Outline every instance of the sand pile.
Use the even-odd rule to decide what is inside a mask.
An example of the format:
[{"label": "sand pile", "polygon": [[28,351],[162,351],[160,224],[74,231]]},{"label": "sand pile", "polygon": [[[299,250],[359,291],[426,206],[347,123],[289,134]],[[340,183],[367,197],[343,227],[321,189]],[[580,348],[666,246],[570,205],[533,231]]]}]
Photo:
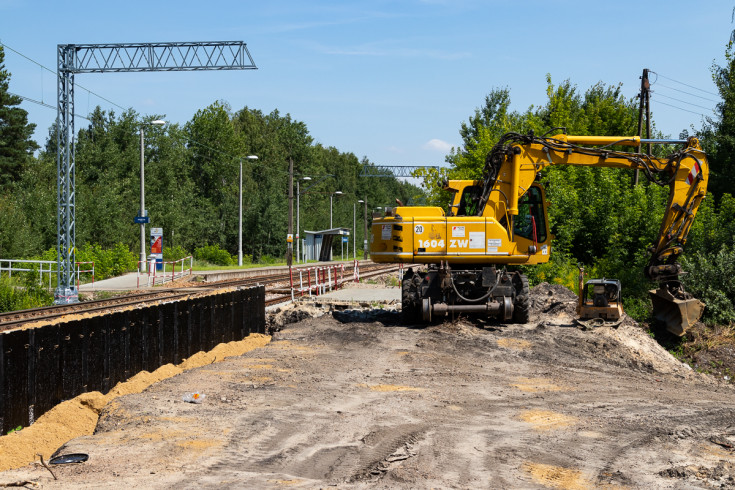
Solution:
[{"label": "sand pile", "polygon": [[220,344],[208,352],[199,352],[178,365],[167,364],[152,372],[142,371],[128,380],[117,385],[105,395],[97,391],[82,394],[70,400],[63,402],[44,414],[32,425],[20,431],[0,437],[0,471],[17,468],[37,460],[37,454],[42,454],[46,460],[60,447],[69,440],[84,435],[89,435],[94,432],[100,413],[107,403],[121,396],[141,392],[153,384],[191,369],[223,360],[227,357],[238,356],[257,348],[265,346],[270,340],[270,335],[252,334],[243,340]]}]

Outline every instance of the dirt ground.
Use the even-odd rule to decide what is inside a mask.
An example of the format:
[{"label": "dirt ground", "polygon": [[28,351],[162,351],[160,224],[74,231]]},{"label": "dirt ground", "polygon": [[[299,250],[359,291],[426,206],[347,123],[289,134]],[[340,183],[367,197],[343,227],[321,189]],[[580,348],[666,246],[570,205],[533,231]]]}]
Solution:
[{"label": "dirt ground", "polygon": [[[575,296],[564,288],[542,284],[532,290],[533,317],[528,325],[501,325],[474,319],[452,319],[427,327],[401,325],[396,307],[328,312],[309,306],[287,308],[272,318],[273,340],[265,347],[164,380],[143,392],[119,398],[105,407],[94,435],[72,439],[58,453],[89,453],[87,463],[54,467],[58,481],[38,464],[0,474],[0,484],[21,480],[36,481],[45,488],[223,488],[559,488],[735,488],[735,388],[723,380],[693,371],[670,355],[631,320],[616,328],[579,329],[572,324]],[[181,396],[196,390],[208,395],[202,404],[183,403]]]}]

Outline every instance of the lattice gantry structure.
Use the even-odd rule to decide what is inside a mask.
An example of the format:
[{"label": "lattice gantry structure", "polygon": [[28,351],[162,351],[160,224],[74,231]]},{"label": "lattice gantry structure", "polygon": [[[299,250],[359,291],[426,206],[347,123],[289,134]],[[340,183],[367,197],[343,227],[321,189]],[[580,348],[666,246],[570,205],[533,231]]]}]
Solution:
[{"label": "lattice gantry structure", "polygon": [[383,177],[406,178],[410,178],[415,177],[415,172],[420,169],[432,170],[439,170],[443,167],[435,166],[417,166],[395,165],[364,165],[359,177]]},{"label": "lattice gantry structure", "polygon": [[78,302],[78,292],[74,284],[76,221],[75,217],[76,203],[74,138],[74,75],[80,73],[169,71],[232,70],[257,69],[245,43],[241,41],[218,42],[123,43],[119,44],[62,44],[57,47],[58,70],[57,151],[57,250],[58,284],[55,294],[56,304]]}]

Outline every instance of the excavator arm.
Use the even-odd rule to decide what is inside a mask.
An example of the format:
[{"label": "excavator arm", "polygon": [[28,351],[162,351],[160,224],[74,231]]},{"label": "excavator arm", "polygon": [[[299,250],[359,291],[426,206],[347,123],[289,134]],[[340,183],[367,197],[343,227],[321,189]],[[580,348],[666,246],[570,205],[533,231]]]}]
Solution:
[{"label": "excavator arm", "polygon": [[[524,194],[539,171],[548,166],[567,165],[641,170],[653,184],[669,187],[668,200],[658,235],[649,249],[651,256],[644,273],[647,277],[660,283],[660,289],[651,292],[655,315],[667,324],[670,330],[681,335],[689,325],[699,319],[704,305],[685,292],[678,278],[682,271],[677,259],[681,254],[693,221],[706,192],[709,172],[707,159],[696,138],[685,140],[642,140],[638,137],[619,137],[573,136],[562,134],[547,138],[515,133],[505,134],[486,159],[483,190],[478,207],[478,215],[484,215],[487,206],[492,205],[490,197],[494,191],[507,198],[504,206],[511,217],[518,215],[518,199]],[[683,144],[681,149],[662,159],[639,153],[625,152],[615,148],[622,146],[640,147],[644,143]]]},{"label": "excavator arm", "polygon": [[[409,318],[418,311],[425,321],[434,315],[452,312],[484,312],[505,320],[512,318],[521,321],[528,320],[528,280],[520,271],[507,271],[505,266],[543,264],[550,260],[553,237],[550,233],[544,188],[537,180],[538,173],[546,167],[557,165],[616,168],[641,171],[653,184],[669,187],[669,196],[658,235],[650,248],[651,256],[645,270],[646,276],[660,284],[659,288],[651,292],[655,315],[666,323],[670,331],[680,335],[701,316],[703,304],[686,293],[678,279],[681,269],[677,263],[699,206],[706,193],[708,174],[707,158],[694,137],[687,140],[643,140],[638,137],[610,137],[557,135],[550,137],[538,137],[531,134],[506,133],[487,156],[483,180],[451,180],[444,187],[455,194],[448,214],[440,207],[398,206],[372,221],[371,256],[373,261],[421,264],[427,267],[427,271],[409,269],[402,285],[403,308]],[[647,143],[678,144],[682,147],[664,159],[632,151],[622,151],[626,147],[638,148]]]}]

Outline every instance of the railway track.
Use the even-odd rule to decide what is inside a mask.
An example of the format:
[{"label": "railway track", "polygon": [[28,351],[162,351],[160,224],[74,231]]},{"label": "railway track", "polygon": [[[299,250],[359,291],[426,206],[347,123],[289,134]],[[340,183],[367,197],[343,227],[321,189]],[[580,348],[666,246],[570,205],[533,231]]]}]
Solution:
[{"label": "railway track", "polygon": [[[10,312],[0,313],[0,331],[16,328],[27,323],[53,320],[67,315],[96,313],[134,306],[142,306],[163,301],[170,301],[200,293],[233,287],[244,287],[258,285],[273,286],[284,283],[288,285],[290,278],[288,271],[276,274],[267,274],[245,278],[206,283],[188,285],[184,287],[166,288],[156,288],[156,290],[133,293],[100,300],[95,300],[65,305],[58,305]],[[397,265],[370,264],[360,267],[360,278],[367,278],[397,270]],[[282,288],[272,287],[266,290],[266,307],[291,300],[291,294],[283,294]],[[352,266],[345,266],[344,278],[351,277],[352,273]],[[299,269],[294,269],[294,275]]]}]

